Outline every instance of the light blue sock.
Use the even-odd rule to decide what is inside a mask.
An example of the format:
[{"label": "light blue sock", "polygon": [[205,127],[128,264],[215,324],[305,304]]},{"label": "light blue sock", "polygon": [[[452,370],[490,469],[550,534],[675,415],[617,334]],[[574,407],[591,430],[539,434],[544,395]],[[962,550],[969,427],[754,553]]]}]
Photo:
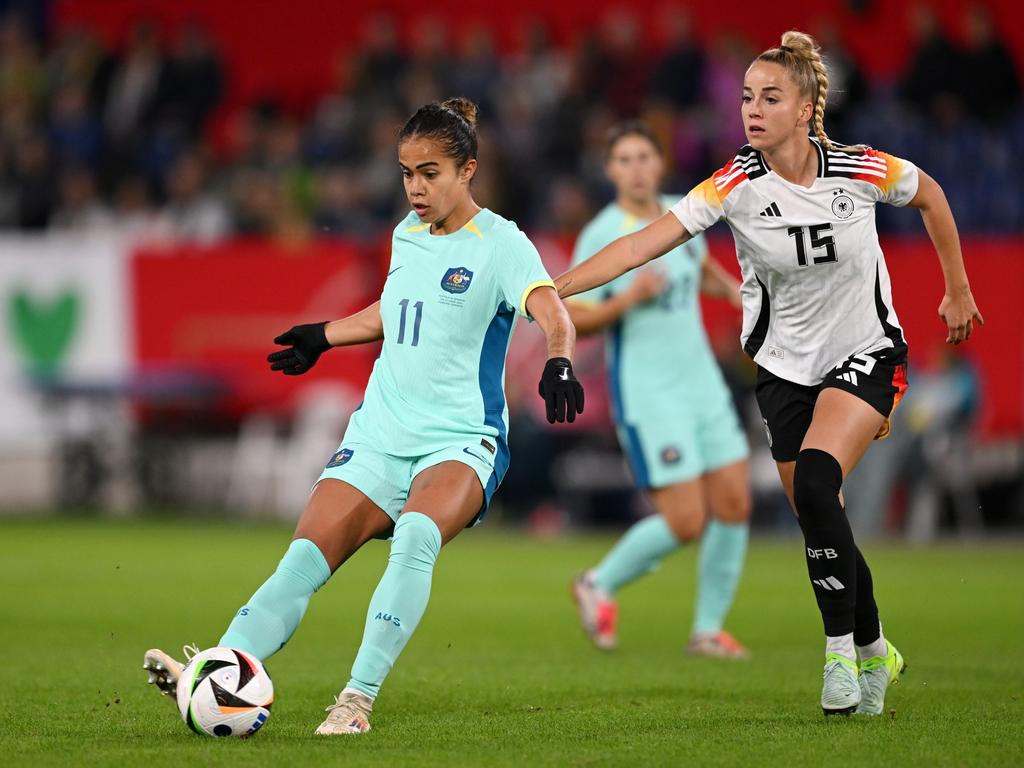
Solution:
[{"label": "light blue sock", "polygon": [[237,613],[217,645],[245,650],[263,661],[278,651],[291,637],[306,611],[310,598],[331,576],[330,568],[318,547],[309,539],[295,539],[291,544],[272,575]]},{"label": "light blue sock", "polygon": [[428,604],[434,565],[441,549],[442,539],[439,529],[429,517],[417,512],[405,512],[399,518],[395,528],[388,565],[370,601],[362,642],[351,671],[351,678],[347,686],[374,697],[416,628]]},{"label": "light blue sock", "polygon": [[703,534],[698,563],[698,591],[693,629],[694,633],[718,633],[723,627],[725,618],[731,608],[743,569],[749,534],[749,523],[727,524],[711,519]]},{"label": "light blue sock", "polygon": [[654,570],[662,559],[679,547],[679,542],[664,517],[659,514],[654,514],[635,523],[619,540],[594,571],[594,577],[597,585],[610,595],[615,593],[624,585]]}]

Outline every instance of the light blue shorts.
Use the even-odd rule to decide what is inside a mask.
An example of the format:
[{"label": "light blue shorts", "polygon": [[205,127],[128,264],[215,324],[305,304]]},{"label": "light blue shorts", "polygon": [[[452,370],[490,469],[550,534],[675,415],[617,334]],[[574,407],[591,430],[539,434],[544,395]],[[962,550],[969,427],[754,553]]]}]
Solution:
[{"label": "light blue shorts", "polygon": [[620,423],[617,427],[618,436],[631,468],[637,486],[644,489],[660,488],[690,480],[748,457],[750,448],[730,397],[722,398],[717,405],[700,413],[686,414],[670,414],[636,423]]},{"label": "light blue shorts", "polygon": [[417,457],[401,457],[385,453],[366,443],[347,439],[348,435],[330,459],[317,481],[328,479],[341,480],[353,486],[366,496],[396,522],[406,502],[413,479],[423,470],[446,461],[457,461],[467,465],[476,472],[484,492],[484,501],[480,511],[469,526],[477,525],[484,517],[494,492],[502,480],[495,467],[495,449],[491,440],[485,442],[480,438],[467,438],[465,442]]}]

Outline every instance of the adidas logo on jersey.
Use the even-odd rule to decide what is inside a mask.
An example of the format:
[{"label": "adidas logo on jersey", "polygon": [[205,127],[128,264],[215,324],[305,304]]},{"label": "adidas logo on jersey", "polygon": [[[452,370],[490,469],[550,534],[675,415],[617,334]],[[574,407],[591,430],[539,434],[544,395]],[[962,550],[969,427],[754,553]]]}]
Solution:
[{"label": "adidas logo on jersey", "polygon": [[858,386],[858,378],[856,372],[852,371],[848,371],[840,374],[837,374],[837,378],[844,380],[854,385],[854,386]]},{"label": "adidas logo on jersey", "polygon": [[776,202],[772,202],[772,203],[758,215],[762,216],[773,217],[777,217],[781,216],[781,213]]}]

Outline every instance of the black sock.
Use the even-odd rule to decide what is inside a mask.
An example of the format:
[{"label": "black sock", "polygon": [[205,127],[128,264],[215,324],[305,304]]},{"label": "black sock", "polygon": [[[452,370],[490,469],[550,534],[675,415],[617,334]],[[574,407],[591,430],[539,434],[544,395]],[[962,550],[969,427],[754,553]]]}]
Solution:
[{"label": "black sock", "polygon": [[855,547],[856,557],[856,596],[854,638],[855,645],[866,646],[878,640],[880,633],[880,626],[877,607],[873,594],[873,583],[870,570],[859,549]]},{"label": "black sock", "polygon": [[[839,500],[842,483],[842,470],[835,458],[826,452],[815,449],[804,449],[798,454],[794,474],[794,499],[801,529],[804,535],[808,571],[822,617],[826,635],[832,637],[854,633],[858,584],[857,551],[850,526]],[[864,568],[869,579],[871,574]]]}]

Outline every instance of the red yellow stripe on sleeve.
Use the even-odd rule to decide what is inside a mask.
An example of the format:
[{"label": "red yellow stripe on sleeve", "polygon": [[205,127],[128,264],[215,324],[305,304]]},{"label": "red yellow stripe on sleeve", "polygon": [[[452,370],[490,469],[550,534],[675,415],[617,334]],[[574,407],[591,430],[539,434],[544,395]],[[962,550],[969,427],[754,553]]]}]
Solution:
[{"label": "red yellow stripe on sleeve", "polygon": [[714,189],[717,195],[717,203],[720,208],[722,203],[731,191],[748,178],[741,165],[740,165],[735,158],[718,171],[713,174],[709,181],[713,183]]},{"label": "red yellow stripe on sleeve", "polygon": [[884,197],[889,197],[902,177],[904,172],[903,161],[892,155],[868,147],[862,156],[857,158],[861,170],[852,174],[852,179],[871,183],[877,186],[882,190]]}]

